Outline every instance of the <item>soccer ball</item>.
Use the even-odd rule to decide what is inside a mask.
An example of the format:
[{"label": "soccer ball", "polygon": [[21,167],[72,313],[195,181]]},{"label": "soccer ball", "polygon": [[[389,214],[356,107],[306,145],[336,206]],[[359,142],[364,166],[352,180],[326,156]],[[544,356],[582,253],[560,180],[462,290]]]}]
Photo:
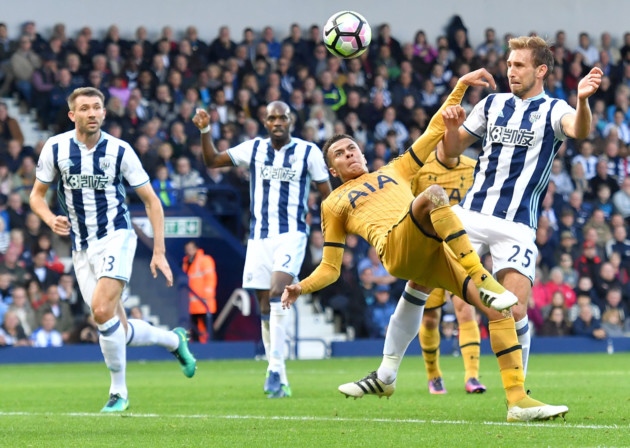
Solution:
[{"label": "soccer ball", "polygon": [[332,15],[326,23],[323,29],[323,40],[328,50],[336,56],[348,59],[358,57],[366,51],[371,41],[372,34],[370,26],[364,17],[358,13],[353,11],[341,11]]}]

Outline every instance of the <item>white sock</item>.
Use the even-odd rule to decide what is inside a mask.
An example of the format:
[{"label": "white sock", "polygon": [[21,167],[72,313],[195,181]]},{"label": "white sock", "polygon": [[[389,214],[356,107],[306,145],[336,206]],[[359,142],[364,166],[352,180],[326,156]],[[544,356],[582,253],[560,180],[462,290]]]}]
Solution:
[{"label": "white sock", "polygon": [[527,314],[524,318],[515,323],[515,325],[518,341],[522,348],[523,372],[526,377],[527,371],[528,361],[531,343],[531,334],[528,323],[528,317]]},{"label": "white sock", "polygon": [[280,373],[280,379],[282,384],[288,384],[285,368],[285,357],[284,359],[286,332],[285,327],[287,322],[288,310],[282,308],[279,297],[271,299],[270,308],[270,318],[269,322],[270,340],[269,370]]},{"label": "white sock", "polygon": [[118,394],[126,400],[128,395],[125,377],[126,369],[126,337],[124,328],[118,317],[116,316],[106,322],[97,326],[100,332],[99,343],[107,366],[110,371],[111,381],[110,390],[109,394]]},{"label": "white sock", "polygon": [[377,377],[386,384],[390,384],[395,381],[400,364],[410,342],[416,338],[419,332],[421,322],[425,304],[428,295],[411,288],[407,285],[401,299],[399,299],[396,309],[390,320],[385,338],[382,362],[377,372]]},{"label": "white sock", "polygon": [[154,326],[145,321],[138,319],[128,319],[127,345],[132,346],[139,346],[158,345],[164,347],[171,352],[176,350],[179,345],[179,338],[174,332],[161,329]]},{"label": "white sock", "polygon": [[270,357],[270,349],[271,351],[270,344],[271,346],[270,339],[270,314],[261,314],[261,332],[262,340],[266,356],[269,361]]}]

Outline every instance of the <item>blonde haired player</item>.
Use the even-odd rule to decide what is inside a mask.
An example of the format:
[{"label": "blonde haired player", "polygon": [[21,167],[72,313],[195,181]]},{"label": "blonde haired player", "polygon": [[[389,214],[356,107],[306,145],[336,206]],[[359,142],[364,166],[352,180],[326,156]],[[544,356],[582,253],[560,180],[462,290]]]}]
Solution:
[{"label": "blonde haired player", "polygon": [[[475,164],[474,160],[466,156],[448,157],[444,154],[443,148],[440,143],[436,150],[431,153],[423,166],[412,182],[412,194],[418,195],[434,184],[440,185],[446,191],[451,205],[459,203],[472,184]],[[428,297],[419,334],[419,338],[428,379],[428,387],[431,394],[445,394],[447,391],[444,384],[439,364],[440,335],[439,326],[441,314],[441,308],[446,301],[446,296],[448,292],[440,288],[435,288]],[[486,387],[479,382],[480,332],[475,317],[475,308],[457,296],[451,295],[458,324],[459,344],[465,371],[464,379],[466,393],[482,393],[486,391]]]},{"label": "blonde haired player", "polygon": [[568,412],[567,406],[550,406],[528,397],[525,391],[521,356],[512,316],[504,317],[499,311],[510,307],[518,301],[515,296],[501,287],[483,267],[460,222],[450,208],[448,198],[441,186],[433,185],[415,198],[411,191],[411,180],[444,135],[443,111],[447,107],[459,104],[468,85],[496,87],[493,77],[483,68],[461,78],[441,109],[432,119],[426,132],[401,156],[374,172],[369,172],[365,158],[356,142],[348,135],[335,135],[322,147],[330,173],[344,182],[322,202],[322,227],[325,240],[322,262],[309,277],[295,284],[286,286],[281,299],[283,307],[289,308],[302,293],[311,293],[331,284],[339,277],[346,234],[358,234],[375,247],[385,268],[394,276],[414,281],[403,294],[389,323],[384,343],[383,358],[378,370],[359,380],[339,386],[339,392],[357,399],[365,394],[390,397],[394,392],[397,373],[408,345],[418,333],[426,300],[433,286],[447,289],[484,310],[490,319],[490,335],[492,348],[497,357],[508,404],[507,421],[529,421],[553,418]]}]

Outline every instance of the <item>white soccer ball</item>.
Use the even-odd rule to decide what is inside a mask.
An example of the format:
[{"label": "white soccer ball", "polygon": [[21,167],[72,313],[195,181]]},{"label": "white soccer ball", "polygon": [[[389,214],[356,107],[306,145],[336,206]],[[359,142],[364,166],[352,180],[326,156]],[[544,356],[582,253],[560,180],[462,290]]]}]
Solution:
[{"label": "white soccer ball", "polygon": [[352,11],[341,11],[332,15],[326,23],[323,29],[323,41],[330,52],[336,56],[348,59],[358,57],[367,50],[372,38],[372,32],[369,24],[365,18],[359,13]]}]

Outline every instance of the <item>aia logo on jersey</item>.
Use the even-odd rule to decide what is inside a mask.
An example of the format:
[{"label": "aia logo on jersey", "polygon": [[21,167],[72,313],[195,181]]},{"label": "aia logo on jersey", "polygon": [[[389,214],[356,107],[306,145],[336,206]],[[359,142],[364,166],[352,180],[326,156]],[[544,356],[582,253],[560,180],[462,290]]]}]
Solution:
[{"label": "aia logo on jersey", "polygon": [[366,197],[370,194],[382,189],[389,183],[398,184],[394,179],[388,176],[382,174],[377,176],[377,185],[373,185],[368,182],[355,186],[358,187],[364,186],[368,191],[354,189],[348,192],[347,196],[352,208],[356,208],[356,201],[361,197]]}]

